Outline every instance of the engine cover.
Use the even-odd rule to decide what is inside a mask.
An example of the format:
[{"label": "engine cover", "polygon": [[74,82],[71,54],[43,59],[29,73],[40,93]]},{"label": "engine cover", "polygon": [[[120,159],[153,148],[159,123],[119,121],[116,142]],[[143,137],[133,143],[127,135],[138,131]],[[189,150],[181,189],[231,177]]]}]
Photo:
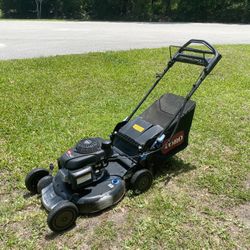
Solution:
[{"label": "engine cover", "polygon": [[88,154],[96,152],[100,150],[103,140],[100,138],[86,138],[81,140],[77,143],[77,144],[75,148],[77,153],[82,154]]},{"label": "engine cover", "polygon": [[71,170],[73,170],[84,167],[84,166],[98,164],[101,160],[101,159],[105,157],[105,152],[101,148],[102,142],[104,142],[105,141],[101,138],[87,138],[80,140],[76,145],[76,146],[70,149],[61,156],[58,160],[58,164],[59,168],[65,168]]}]

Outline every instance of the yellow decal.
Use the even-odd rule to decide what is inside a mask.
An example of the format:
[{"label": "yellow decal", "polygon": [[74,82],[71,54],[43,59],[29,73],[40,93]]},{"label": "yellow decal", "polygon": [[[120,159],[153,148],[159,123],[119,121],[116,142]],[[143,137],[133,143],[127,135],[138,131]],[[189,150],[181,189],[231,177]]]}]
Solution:
[{"label": "yellow decal", "polygon": [[140,132],[143,132],[144,130],[145,129],[137,124],[134,124],[133,127],[134,129]]}]

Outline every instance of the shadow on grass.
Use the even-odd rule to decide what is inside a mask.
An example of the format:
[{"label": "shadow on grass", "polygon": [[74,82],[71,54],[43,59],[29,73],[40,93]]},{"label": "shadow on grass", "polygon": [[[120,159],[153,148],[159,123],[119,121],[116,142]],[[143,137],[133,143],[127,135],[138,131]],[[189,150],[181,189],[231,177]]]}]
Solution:
[{"label": "shadow on grass", "polygon": [[73,225],[67,229],[61,232],[55,232],[51,231],[51,232],[45,235],[45,240],[50,241],[55,239],[60,236],[64,235],[65,233],[70,231],[76,227],[76,224]]},{"label": "shadow on grass", "polygon": [[23,198],[26,200],[36,195],[34,194],[29,192],[25,192],[27,193],[23,194]]},{"label": "shadow on grass", "polygon": [[197,167],[189,163],[186,163],[181,159],[175,156],[171,158],[168,161],[161,165],[159,165],[159,167],[154,169],[155,171],[155,177],[154,177],[156,180],[164,177],[165,176],[166,177],[165,184],[166,184],[173,178],[179,175],[193,170]]},{"label": "shadow on grass", "polygon": [[[172,179],[177,176],[182,174],[193,170],[197,167],[189,163],[186,163],[181,159],[175,156],[162,164],[153,167],[152,172],[153,170],[154,179],[153,184],[151,188],[155,185],[157,181],[163,181],[166,186],[170,181]],[[128,197],[132,199],[138,195],[133,193],[130,189],[127,194]]]}]

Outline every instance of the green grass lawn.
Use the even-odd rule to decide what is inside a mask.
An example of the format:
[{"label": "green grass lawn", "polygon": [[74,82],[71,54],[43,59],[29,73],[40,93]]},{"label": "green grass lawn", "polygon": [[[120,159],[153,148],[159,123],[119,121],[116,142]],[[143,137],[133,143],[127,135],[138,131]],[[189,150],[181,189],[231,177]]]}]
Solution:
[{"label": "green grass lawn", "polygon": [[[47,213],[41,208],[39,197],[29,196],[24,185],[24,179],[27,172],[37,166],[46,166],[51,162],[56,163],[57,157],[83,137],[99,136],[107,138],[117,122],[125,118],[136,104],[154,80],[155,72],[160,72],[165,66],[168,55],[168,48],[137,50],[126,52],[92,53],[84,55],[64,56],[37,59],[6,61],[0,61],[0,98],[1,102],[0,145],[0,249],[18,248],[66,249],[70,248],[89,249],[177,249],[246,249],[250,247],[249,237],[250,219],[250,191],[249,153],[250,143],[250,46],[218,46],[218,50],[222,53],[223,59],[192,98],[198,103],[191,131],[189,147],[168,162],[167,166],[159,168],[152,188],[146,193],[135,197],[129,194],[115,207],[97,216],[89,217],[82,216],[78,218],[76,227],[62,234],[51,233],[46,224]],[[149,99],[147,105],[164,93],[171,92],[184,95],[197,77],[199,67],[180,64],[169,73]]]}]

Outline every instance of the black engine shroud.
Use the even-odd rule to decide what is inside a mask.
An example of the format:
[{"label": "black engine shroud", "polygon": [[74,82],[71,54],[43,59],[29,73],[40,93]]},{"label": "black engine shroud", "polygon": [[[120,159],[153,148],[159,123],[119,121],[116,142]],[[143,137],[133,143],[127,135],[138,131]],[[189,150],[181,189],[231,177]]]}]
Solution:
[{"label": "black engine shroud", "polygon": [[59,168],[63,167],[72,170],[78,169],[85,166],[89,165],[98,164],[105,156],[105,152],[101,147],[104,140],[100,138],[86,138],[79,141],[76,146],[70,149],[61,156],[58,160],[58,164]]}]

